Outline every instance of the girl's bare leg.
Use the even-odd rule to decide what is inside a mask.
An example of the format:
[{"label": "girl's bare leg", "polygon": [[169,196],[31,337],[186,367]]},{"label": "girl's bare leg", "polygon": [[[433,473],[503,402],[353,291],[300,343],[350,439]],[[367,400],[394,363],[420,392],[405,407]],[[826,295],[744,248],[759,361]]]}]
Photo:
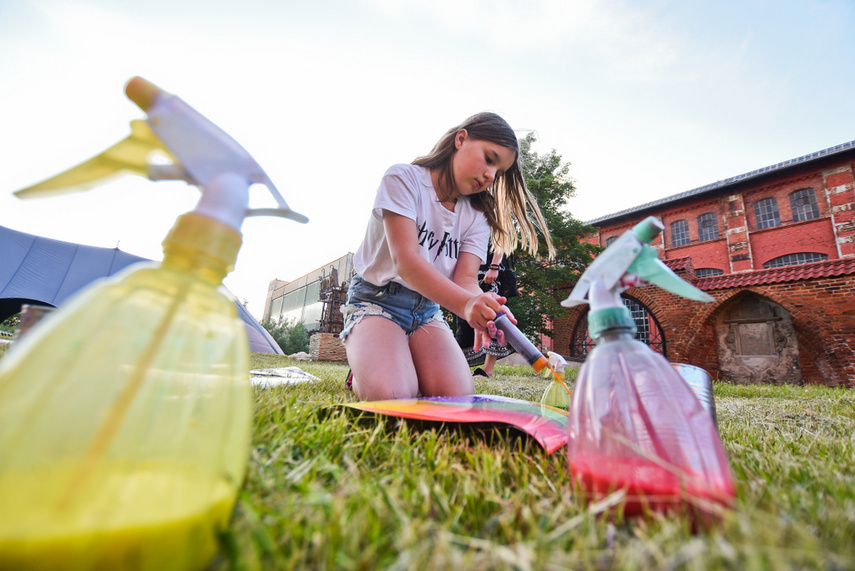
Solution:
[{"label": "girl's bare leg", "polygon": [[497,357],[493,355],[487,354],[485,357],[485,363],[483,369],[491,378],[494,373],[494,368],[497,361]]},{"label": "girl's bare leg", "polygon": [[384,400],[416,397],[418,392],[418,381],[406,334],[398,325],[387,318],[369,315],[364,317],[353,328],[346,340],[346,351],[349,365],[353,373],[353,391],[360,400]]},{"label": "girl's bare leg", "polygon": [[474,384],[468,364],[452,332],[442,323],[434,322],[421,327],[410,337],[409,344],[413,362],[418,375],[418,384],[423,396],[449,396],[474,394]]}]

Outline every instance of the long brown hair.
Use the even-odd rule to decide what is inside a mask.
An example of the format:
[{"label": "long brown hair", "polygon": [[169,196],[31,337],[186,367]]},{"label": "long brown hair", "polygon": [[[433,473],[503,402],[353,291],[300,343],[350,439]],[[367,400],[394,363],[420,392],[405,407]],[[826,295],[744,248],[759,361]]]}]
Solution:
[{"label": "long brown hair", "polygon": [[438,172],[438,192],[441,197],[450,196],[453,190],[453,177],[452,162],[456,149],[454,139],[458,132],[465,129],[471,139],[491,142],[513,150],[515,154],[514,164],[505,172],[497,176],[492,185],[484,191],[467,197],[475,209],[485,214],[491,228],[493,248],[509,254],[520,247],[535,255],[538,249],[537,231],[543,234],[549,251],[548,256],[552,259],[555,251],[546,223],[535,199],[526,186],[521,167],[519,142],[514,131],[506,121],[495,113],[483,112],[472,116],[459,125],[448,130],[437,143],[429,154],[416,159],[412,163]]}]

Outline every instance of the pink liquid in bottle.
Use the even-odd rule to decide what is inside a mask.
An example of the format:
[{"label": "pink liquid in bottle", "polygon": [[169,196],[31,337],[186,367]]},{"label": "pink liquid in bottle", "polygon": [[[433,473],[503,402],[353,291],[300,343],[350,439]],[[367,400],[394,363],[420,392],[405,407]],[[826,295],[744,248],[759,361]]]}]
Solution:
[{"label": "pink liquid in bottle", "polygon": [[709,515],[717,506],[731,504],[735,491],[728,460],[711,415],[704,409],[693,392],[665,358],[631,336],[631,329],[604,331],[580,371],[570,409],[568,455],[570,469],[591,500],[598,500],[617,490],[625,491],[623,510],[626,515],[636,515],[649,510],[661,511],[682,510]]}]

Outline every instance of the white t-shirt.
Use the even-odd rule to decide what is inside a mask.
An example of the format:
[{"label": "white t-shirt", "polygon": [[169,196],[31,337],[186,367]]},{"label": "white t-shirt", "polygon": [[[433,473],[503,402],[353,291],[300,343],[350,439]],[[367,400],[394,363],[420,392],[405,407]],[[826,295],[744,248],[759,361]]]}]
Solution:
[{"label": "white t-shirt", "polygon": [[383,209],[415,220],[421,255],[445,276],[451,280],[459,255],[464,252],[469,252],[479,257],[484,264],[490,233],[490,227],[484,214],[474,209],[465,195],[460,197],[452,213],[439,202],[427,168],[408,164],[397,164],[387,170],[379,186],[365,236],[354,258],[355,271],[365,280],[380,287],[392,281],[415,290],[396,273],[391,257],[383,224]]}]

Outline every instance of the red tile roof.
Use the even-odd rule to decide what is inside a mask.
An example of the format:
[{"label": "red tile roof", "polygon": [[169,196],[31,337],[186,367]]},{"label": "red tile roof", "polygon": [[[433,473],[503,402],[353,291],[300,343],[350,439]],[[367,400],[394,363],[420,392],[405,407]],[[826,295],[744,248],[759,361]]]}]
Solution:
[{"label": "red tile roof", "polygon": [[665,265],[675,272],[687,269],[687,267],[691,266],[691,256],[686,256],[684,257],[676,258],[664,260]]},{"label": "red tile roof", "polygon": [[832,277],[851,274],[855,274],[855,259],[847,258],[778,268],[717,276],[698,279],[695,284],[699,289],[707,291],[749,286],[770,284],[824,277]]}]

